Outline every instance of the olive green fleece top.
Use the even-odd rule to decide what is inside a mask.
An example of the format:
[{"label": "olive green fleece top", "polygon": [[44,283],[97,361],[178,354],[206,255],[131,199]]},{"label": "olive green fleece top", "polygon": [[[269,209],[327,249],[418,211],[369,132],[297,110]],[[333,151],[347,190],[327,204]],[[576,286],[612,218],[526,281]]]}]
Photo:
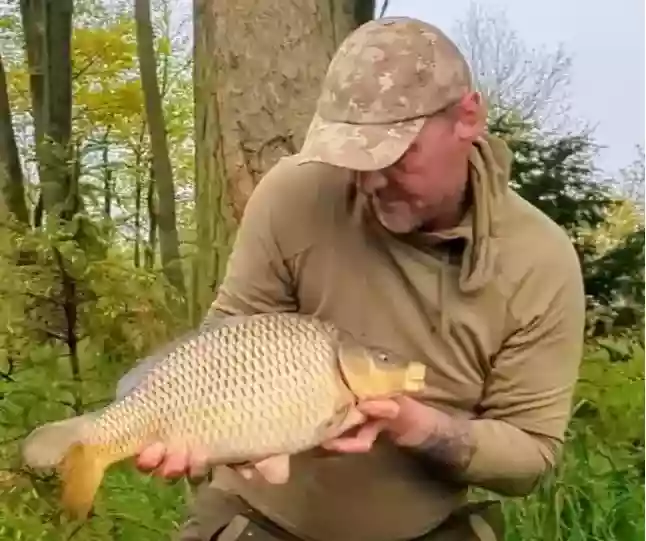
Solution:
[{"label": "olive green fleece top", "polygon": [[553,463],[563,441],[582,352],[584,317],[584,295],[579,261],[566,232],[508,187],[511,154],[504,142],[490,135],[475,143],[470,160],[470,188],[474,204],[459,226],[450,230],[399,237],[388,233],[376,220],[364,196],[357,191],[352,172],[319,163],[297,165],[297,157],[285,157],[259,182],[246,207],[225,277],[212,308],[212,315],[296,310],[328,319],[365,342],[428,364],[426,403],[470,421],[477,449],[462,478],[449,480],[409,453],[381,439],[372,453],[346,456],[303,455],[292,459],[291,481],[284,487],[240,480],[236,489],[248,502],[294,533],[313,540],[383,541],[414,537],[433,527],[464,501],[466,485],[474,485],[513,495],[526,494]]}]

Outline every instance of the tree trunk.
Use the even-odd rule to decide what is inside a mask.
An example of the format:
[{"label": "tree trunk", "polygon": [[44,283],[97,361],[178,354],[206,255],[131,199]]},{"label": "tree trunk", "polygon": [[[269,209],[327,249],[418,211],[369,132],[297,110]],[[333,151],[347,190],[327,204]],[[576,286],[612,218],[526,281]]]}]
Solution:
[{"label": "tree trunk", "polygon": [[134,219],[135,223],[135,234],[134,257],[134,266],[139,269],[141,265],[141,255],[142,233],[141,235],[142,228],[141,224],[142,208],[142,189],[143,185],[142,178],[138,171],[135,182],[135,215]]},{"label": "tree trunk", "polygon": [[104,135],[102,142],[103,182],[104,208],[104,216],[107,221],[111,219],[113,192],[113,179],[112,168],[109,161],[109,150],[110,140],[109,136],[110,132],[109,126]]},{"label": "tree trunk", "polygon": [[251,192],[261,177],[281,157],[298,151],[312,116],[328,64],[340,43],[355,27],[373,17],[375,0],[305,0],[301,2],[277,3],[242,0],[235,2],[213,2],[209,0],[194,0],[196,176],[196,212],[198,247],[193,295],[193,324],[200,319],[212,301],[213,292],[224,272],[233,231]]},{"label": "tree trunk", "polygon": [[7,88],[7,84],[3,61],[0,54],[0,188],[5,209],[21,224],[27,227],[30,225],[29,213],[25,198],[24,181],[23,174],[13,128],[12,118]]},{"label": "tree trunk", "polygon": [[169,282],[183,299],[186,299],[186,289],[179,248],[172,169],[167,144],[166,129],[157,77],[153,30],[151,21],[149,0],[135,0],[135,10],[137,45],[146,116],[151,141],[152,163],[159,202],[159,213],[158,218],[160,253],[163,270]]},{"label": "tree trunk", "polygon": [[30,77],[30,85],[42,202],[39,212],[56,219],[67,219],[80,204],[75,195],[77,191],[71,184],[74,176],[70,168],[71,158],[70,145],[72,118],[71,111],[72,103],[71,50],[73,0],[21,0],[20,5],[25,37],[25,46]]},{"label": "tree trunk", "polygon": [[[45,221],[56,226],[68,222],[83,207],[78,187],[80,172],[79,152],[72,144],[72,22],[74,9],[73,0],[21,0],[20,5],[24,29],[34,124],[40,186],[40,191],[34,222],[39,227],[44,215]],[[67,272],[65,259],[55,243],[51,246],[58,273],[58,292],[53,292],[48,303],[41,300],[35,303],[34,310],[26,318],[34,321],[43,320],[48,322],[42,330],[48,335],[64,342],[68,346],[71,374],[75,383],[79,384],[81,380],[77,344],[78,293],[74,278]],[[74,235],[80,247],[92,246],[93,232],[82,227]],[[81,395],[78,387],[73,389],[75,413],[81,413]]]},{"label": "tree trunk", "polygon": [[44,124],[44,135],[46,142],[41,165],[45,177],[41,179],[44,209],[46,213],[64,220],[69,219],[78,207],[76,187],[72,185],[74,179],[70,144],[72,125],[72,72],[71,49],[73,0],[47,0],[45,13],[46,23],[43,57],[46,61]]},{"label": "tree trunk", "polygon": [[142,200],[144,181],[143,168],[142,163],[144,158],[143,156],[144,150],[143,146],[146,128],[145,123],[141,128],[138,143],[133,150],[135,157],[135,165],[134,169],[135,177],[135,235],[134,258],[134,264],[136,268],[141,268],[142,235]]},{"label": "tree trunk", "polygon": [[157,233],[158,223],[158,206],[155,199],[155,175],[154,168],[151,166],[149,170],[149,174],[146,198],[148,217],[148,239],[146,245],[144,254],[145,260],[145,268],[151,270],[154,268],[156,256]]},{"label": "tree trunk", "polygon": [[[29,71],[29,80],[35,140],[36,154],[40,159],[45,129],[45,82],[47,70],[46,61],[45,32],[45,0],[20,0],[20,6],[23,29],[25,40],[25,49]],[[41,195],[38,212],[36,216],[39,223],[42,219],[43,208]],[[38,167],[39,177],[43,178],[43,168],[39,159]]]}]

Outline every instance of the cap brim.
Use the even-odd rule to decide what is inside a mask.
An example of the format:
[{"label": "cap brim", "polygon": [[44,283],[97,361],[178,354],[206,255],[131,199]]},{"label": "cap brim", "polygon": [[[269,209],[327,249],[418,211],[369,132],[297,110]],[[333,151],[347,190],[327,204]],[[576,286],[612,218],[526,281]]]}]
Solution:
[{"label": "cap brim", "polygon": [[319,115],[315,115],[299,155],[298,163],[321,162],[349,169],[365,171],[379,170],[392,165],[405,153],[419,133],[424,123],[424,118],[388,124],[351,124],[323,120]]}]

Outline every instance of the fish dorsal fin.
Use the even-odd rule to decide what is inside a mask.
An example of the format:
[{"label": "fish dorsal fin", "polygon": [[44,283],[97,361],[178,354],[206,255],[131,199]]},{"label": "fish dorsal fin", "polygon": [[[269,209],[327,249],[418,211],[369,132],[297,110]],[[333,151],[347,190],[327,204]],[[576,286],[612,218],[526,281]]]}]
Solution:
[{"label": "fish dorsal fin", "polygon": [[224,326],[230,326],[238,324],[245,320],[246,320],[253,316],[247,315],[228,315],[219,313],[206,316],[196,332],[200,332],[212,330],[216,330]]},{"label": "fish dorsal fin", "polygon": [[164,360],[173,351],[183,343],[188,341],[196,337],[205,332],[213,331],[223,327],[237,324],[249,316],[228,316],[224,315],[216,317],[207,317],[199,328],[190,330],[156,350],[150,355],[142,359],[119,379],[115,393],[117,401],[122,399],[143,381],[153,367]]},{"label": "fish dorsal fin", "polygon": [[140,360],[118,380],[115,394],[117,400],[122,399],[135,388],[142,383],[152,368],[162,361],[175,349],[184,341],[196,335],[196,331],[192,331],[183,335],[158,349],[152,354]]},{"label": "fish dorsal fin", "polygon": [[347,386],[359,400],[392,396],[402,394],[415,394],[424,390],[425,386],[426,366],[418,362],[405,362],[400,356],[364,346],[345,332],[338,332],[338,359],[340,370]]}]

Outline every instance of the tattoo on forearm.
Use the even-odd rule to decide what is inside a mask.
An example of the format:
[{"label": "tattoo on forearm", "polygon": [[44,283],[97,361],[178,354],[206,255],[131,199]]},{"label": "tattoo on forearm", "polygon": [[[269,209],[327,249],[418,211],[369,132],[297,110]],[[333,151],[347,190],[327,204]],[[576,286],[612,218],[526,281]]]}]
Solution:
[{"label": "tattoo on forearm", "polygon": [[418,446],[417,450],[440,469],[449,469],[451,473],[459,474],[467,468],[475,452],[475,442],[471,434],[468,421],[454,419],[447,423],[446,427],[434,433]]}]

